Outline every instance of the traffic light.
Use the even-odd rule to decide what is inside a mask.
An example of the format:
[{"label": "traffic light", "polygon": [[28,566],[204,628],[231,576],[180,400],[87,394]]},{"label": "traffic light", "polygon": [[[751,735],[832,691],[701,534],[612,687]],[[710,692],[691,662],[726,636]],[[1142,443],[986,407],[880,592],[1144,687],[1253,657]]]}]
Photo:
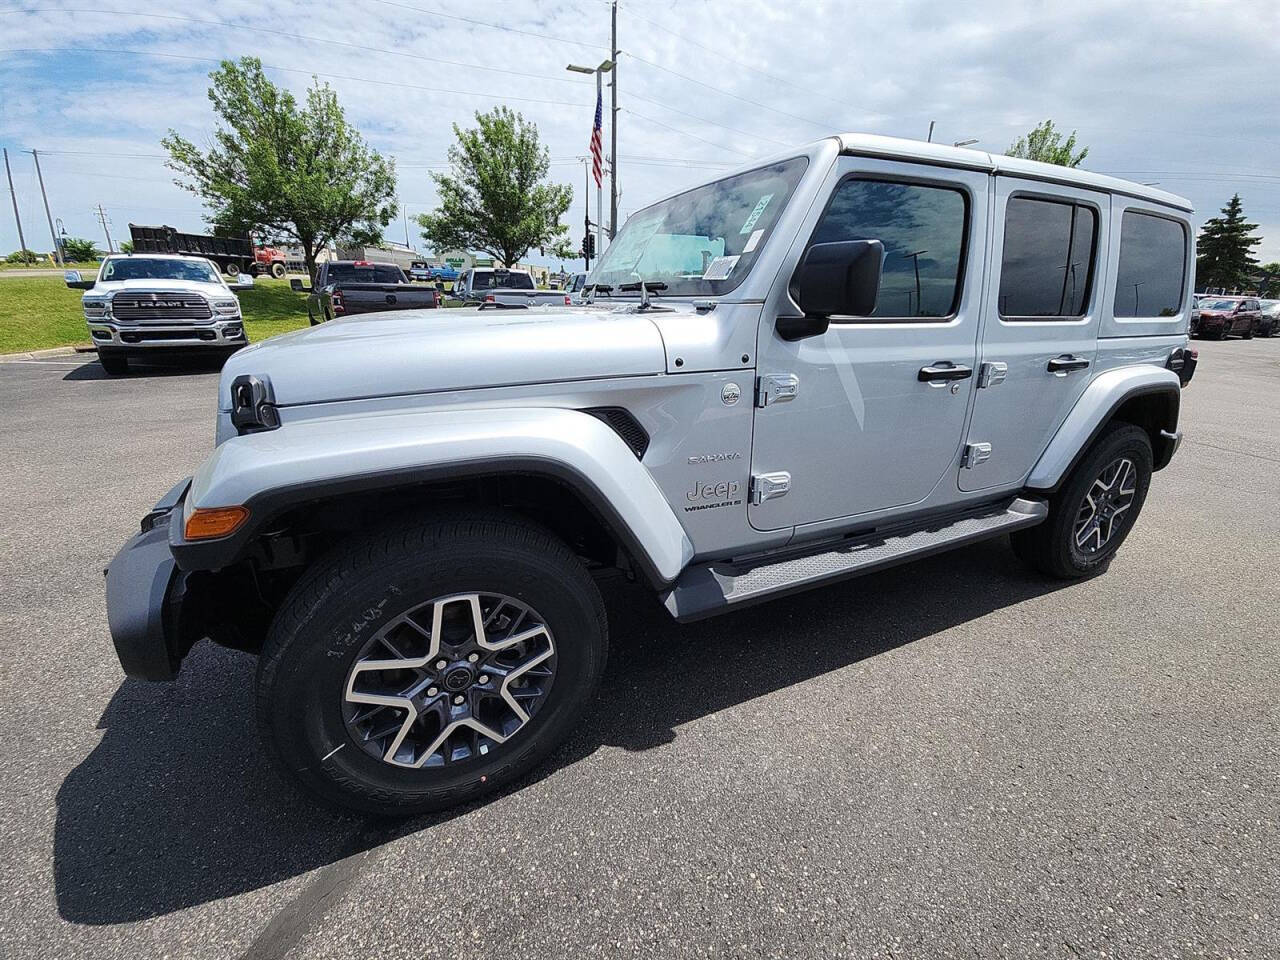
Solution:
[{"label": "traffic light", "polygon": [[595,258],[596,254],[596,236],[592,233],[588,233],[585,238],[584,243],[585,252],[588,259]]}]

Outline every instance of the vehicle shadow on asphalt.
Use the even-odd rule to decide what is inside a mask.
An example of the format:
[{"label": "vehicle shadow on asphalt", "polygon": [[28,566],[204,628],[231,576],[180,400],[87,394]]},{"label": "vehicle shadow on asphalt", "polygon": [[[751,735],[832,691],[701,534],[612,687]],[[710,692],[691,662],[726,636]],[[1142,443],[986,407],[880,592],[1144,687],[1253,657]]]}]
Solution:
[{"label": "vehicle shadow on asphalt", "polygon": [[68,382],[89,381],[116,381],[125,383],[132,379],[139,380],[162,377],[185,376],[195,374],[218,373],[225,362],[225,358],[210,358],[194,357],[142,363],[132,361],[127,372],[119,375],[108,374],[95,358],[67,372],[61,379]]},{"label": "vehicle shadow on asphalt", "polygon": [[[54,842],[54,877],[59,913],[68,921],[97,925],[142,920],[257,889],[327,866],[297,899],[337,900],[367,850],[465,814],[493,798],[443,813],[399,822],[371,821],[323,809],[276,778],[259,750],[253,724],[253,657],[201,643],[190,655],[177,682],[157,685],[127,679],[116,691],[99,722],[103,740],[59,787]],[[612,650],[598,705],[566,744],[536,771],[503,793],[516,792],[607,745],[639,752],[673,741],[680,725],[907,644],[1011,605],[1052,592],[1062,586],[1026,571],[1001,539],[874,575],[690,625],[675,624],[647,591],[621,583],[607,586]]]}]

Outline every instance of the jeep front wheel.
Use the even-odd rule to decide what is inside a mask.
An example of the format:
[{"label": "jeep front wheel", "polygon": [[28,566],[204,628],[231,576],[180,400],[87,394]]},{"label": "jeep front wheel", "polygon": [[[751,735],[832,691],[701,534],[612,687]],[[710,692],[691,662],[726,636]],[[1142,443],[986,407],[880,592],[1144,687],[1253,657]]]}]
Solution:
[{"label": "jeep front wheel", "polygon": [[258,724],[267,747],[287,773],[320,798],[344,807],[384,815],[405,815],[452,806],[508,784],[532,768],[566,737],[591,701],[606,660],[607,626],[601,597],[582,563],[556,537],[516,517],[488,515],[419,522],[372,536],[321,563],[297,584],[272,624],[259,665],[257,697]]},{"label": "jeep front wheel", "polygon": [[1153,467],[1151,440],[1143,428],[1118,421],[1105,430],[1051,498],[1049,518],[1041,525],[1011,534],[1014,550],[1023,561],[1051,576],[1067,579],[1084,577],[1105,569],[1133,526],[1145,502]]}]

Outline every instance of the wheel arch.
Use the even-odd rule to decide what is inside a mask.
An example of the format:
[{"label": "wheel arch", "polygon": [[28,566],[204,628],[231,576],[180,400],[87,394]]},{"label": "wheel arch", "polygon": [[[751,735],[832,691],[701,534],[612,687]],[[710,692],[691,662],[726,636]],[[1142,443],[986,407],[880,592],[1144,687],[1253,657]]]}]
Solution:
[{"label": "wheel arch", "polygon": [[503,409],[408,414],[392,435],[379,436],[379,418],[285,424],[278,430],[238,437],[223,443],[196,475],[183,510],[188,515],[195,507],[239,504],[248,507],[250,520],[230,537],[202,542],[185,541],[176,523],[170,545],[182,569],[220,570],[250,555],[253,543],[304,516],[346,511],[375,517],[390,508],[423,512],[465,504],[504,507],[531,517],[564,538],[570,531],[607,540],[624,552],[644,578],[657,588],[670,584],[693,555],[692,545],[651,475],[624,441],[602,421],[584,412],[561,409],[518,411]]},{"label": "wheel arch", "polygon": [[1108,424],[1119,421],[1135,424],[1146,431],[1152,443],[1154,469],[1158,470],[1169,464],[1180,438],[1177,430],[1181,390],[1177,374],[1165,368],[1144,364],[1107,371],[1094,379],[1077,402],[1031,472],[1026,487],[1054,493]]}]

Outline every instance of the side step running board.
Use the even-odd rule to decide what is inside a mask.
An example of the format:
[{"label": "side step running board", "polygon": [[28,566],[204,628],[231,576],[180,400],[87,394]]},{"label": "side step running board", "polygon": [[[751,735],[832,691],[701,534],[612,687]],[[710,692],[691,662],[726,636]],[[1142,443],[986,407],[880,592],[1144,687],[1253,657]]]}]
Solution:
[{"label": "side step running board", "polygon": [[662,598],[671,615],[682,621],[694,620],[793,592],[860,575],[1036,524],[1047,517],[1048,505],[1041,500],[1018,498],[1008,504],[949,520],[842,541],[826,550],[774,562],[738,563],[722,561],[689,567]]}]

